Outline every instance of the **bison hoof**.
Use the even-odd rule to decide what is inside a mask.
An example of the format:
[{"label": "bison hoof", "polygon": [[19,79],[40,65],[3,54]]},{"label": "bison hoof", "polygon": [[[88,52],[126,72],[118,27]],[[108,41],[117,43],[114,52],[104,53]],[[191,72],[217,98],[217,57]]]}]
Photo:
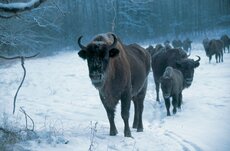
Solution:
[{"label": "bison hoof", "polygon": [[138,126],[138,124],[137,123],[133,123],[133,126],[131,127],[136,129]]},{"label": "bison hoof", "polygon": [[110,136],[116,136],[118,134],[117,130],[113,131],[110,131]]},{"label": "bison hoof", "polygon": [[143,132],[143,128],[139,128],[138,127],[137,132]]},{"label": "bison hoof", "polygon": [[131,134],[131,133],[132,132],[128,131],[124,133],[125,137],[132,137]]},{"label": "bison hoof", "polygon": [[167,113],[167,116],[171,116],[171,114],[169,113]]},{"label": "bison hoof", "polygon": [[173,110],[173,114],[176,114],[177,111],[175,107]]}]

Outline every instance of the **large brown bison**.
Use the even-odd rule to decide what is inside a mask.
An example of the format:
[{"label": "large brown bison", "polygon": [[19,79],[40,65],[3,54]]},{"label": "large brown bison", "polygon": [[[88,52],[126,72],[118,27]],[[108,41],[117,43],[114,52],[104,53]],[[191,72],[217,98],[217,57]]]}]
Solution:
[{"label": "large brown bison", "polygon": [[188,58],[188,56],[185,51],[184,51],[181,49],[170,49],[166,51],[160,51],[156,53],[156,54],[152,56],[152,68],[155,84],[156,88],[156,92],[157,96],[156,100],[159,102],[159,86],[160,78],[163,74],[167,66],[170,66],[179,70],[182,72],[184,79],[184,87],[188,87],[192,84],[194,73],[194,69],[199,66],[200,57],[198,56],[199,59],[195,61],[192,59]]},{"label": "large brown bison", "polygon": [[213,55],[215,55],[216,61],[216,63],[223,62],[223,49],[224,45],[222,40],[219,40],[213,39],[209,41],[207,40],[209,39],[204,39],[203,41],[203,45],[205,49],[206,55],[208,58],[209,56],[209,62],[210,64]]},{"label": "large brown bison", "polygon": [[100,98],[102,102],[107,113],[110,125],[110,135],[112,136],[117,134],[117,130],[114,122],[115,110],[117,104],[120,99],[121,101],[121,115],[123,119],[124,123],[124,137],[131,137],[131,134],[129,124],[129,112],[131,100],[133,100],[134,104],[135,112],[134,117],[133,128],[137,128],[138,133],[139,132],[143,131],[142,117],[143,107],[143,102],[145,97],[147,86],[147,77],[149,73],[150,69],[150,62],[151,58],[148,52],[143,48],[136,44],[125,45],[112,33],[107,33],[105,34],[101,34],[96,36],[87,46],[82,46],[81,41],[82,36],[78,38],[78,43],[81,49],[78,54],[81,58],[86,59],[88,64],[89,76],[93,85],[94,85],[99,92]]},{"label": "large brown bison", "polygon": [[183,79],[183,75],[180,71],[169,66],[165,69],[165,71],[160,79],[162,93],[165,101],[165,105],[167,110],[167,116],[170,116],[170,97],[172,97],[173,113],[174,115],[177,111],[177,108],[181,108],[182,98],[182,91],[184,88]]},{"label": "large brown bison", "polygon": [[224,46],[224,53],[226,48],[229,54],[230,52],[229,48],[230,46],[230,38],[226,35],[222,35],[221,38],[222,42],[223,40]]}]

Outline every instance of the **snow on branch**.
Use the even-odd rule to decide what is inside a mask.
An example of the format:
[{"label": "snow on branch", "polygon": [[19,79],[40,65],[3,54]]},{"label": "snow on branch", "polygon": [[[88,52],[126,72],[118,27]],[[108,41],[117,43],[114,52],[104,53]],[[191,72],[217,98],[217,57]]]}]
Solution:
[{"label": "snow on branch", "polygon": [[46,1],[47,0],[32,0],[28,2],[19,2],[4,4],[5,3],[0,3],[0,12],[5,12],[14,13],[26,11],[30,10],[34,8],[36,8],[42,3]]}]

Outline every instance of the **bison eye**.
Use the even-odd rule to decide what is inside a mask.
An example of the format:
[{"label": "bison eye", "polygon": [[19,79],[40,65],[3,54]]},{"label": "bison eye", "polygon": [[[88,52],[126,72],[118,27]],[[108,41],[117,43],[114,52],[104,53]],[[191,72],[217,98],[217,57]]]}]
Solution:
[{"label": "bison eye", "polygon": [[105,56],[105,51],[99,51],[99,56],[100,58],[104,58]]}]

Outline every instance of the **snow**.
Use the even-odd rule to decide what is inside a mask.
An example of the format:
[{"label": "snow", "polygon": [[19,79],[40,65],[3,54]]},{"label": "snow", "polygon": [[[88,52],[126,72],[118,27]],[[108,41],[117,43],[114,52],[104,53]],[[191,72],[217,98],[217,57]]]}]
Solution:
[{"label": "snow", "polygon": [[[97,90],[93,87],[88,76],[87,62],[78,57],[77,52],[64,52],[54,56],[27,60],[25,62],[27,74],[24,84],[19,92],[16,107],[16,113],[12,116],[13,104],[13,98],[24,72],[21,68],[20,61],[11,64],[1,66],[0,71],[0,124],[7,119],[12,126],[25,126],[24,116],[19,110],[21,106],[33,119],[35,123],[35,131],[39,137],[31,140],[18,143],[15,147],[21,147],[28,150],[37,151],[59,151],[68,150],[75,151],[96,150],[101,151],[106,150],[111,151],[115,150],[124,151],[204,151],[230,151],[230,122],[229,118],[230,108],[230,95],[229,91],[230,79],[230,54],[224,54],[224,63],[216,64],[214,57],[210,64],[201,44],[194,44],[191,58],[197,59],[196,55],[201,56],[201,64],[195,71],[194,80],[191,87],[183,91],[183,101],[182,110],[175,115],[167,117],[163,99],[161,94],[161,104],[156,103],[155,98],[155,86],[152,73],[149,76],[149,82],[143,115],[144,132],[137,132],[131,128],[133,138],[127,138],[123,136],[124,125],[120,113],[120,103],[117,107],[115,122],[118,130],[118,136],[109,136],[109,124],[105,110],[99,98]],[[133,117],[133,104],[130,111],[130,125],[132,125]],[[31,129],[31,123],[28,122],[29,125]],[[14,123],[19,123],[18,125],[14,125]],[[4,116],[6,119],[2,120]]]}]

